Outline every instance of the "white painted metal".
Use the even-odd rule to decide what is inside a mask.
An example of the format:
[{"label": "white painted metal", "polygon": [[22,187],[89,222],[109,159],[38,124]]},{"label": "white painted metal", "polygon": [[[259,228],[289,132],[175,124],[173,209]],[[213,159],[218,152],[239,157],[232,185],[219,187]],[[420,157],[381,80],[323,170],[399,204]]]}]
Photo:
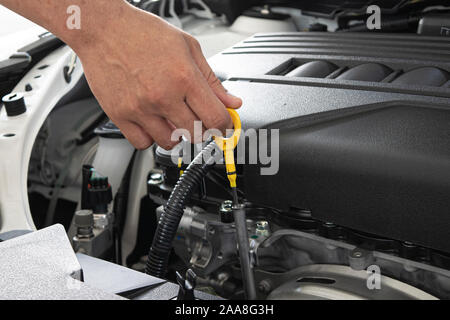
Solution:
[{"label": "white painted metal", "polygon": [[[83,74],[81,63],[77,64],[72,75],[72,80],[69,84],[64,80],[63,69],[71,62],[72,50],[68,47],[64,46],[48,56],[35,66],[19,83],[12,92],[24,92],[26,84],[31,84],[34,90],[25,93],[25,100],[27,107],[27,112],[17,117],[7,117],[4,107],[0,112],[0,232],[22,229],[35,229],[29,206],[27,190],[27,177],[29,162],[34,142],[41,127],[48,115],[62,97],[72,89]],[[49,65],[46,69],[39,70],[39,66]]]}]

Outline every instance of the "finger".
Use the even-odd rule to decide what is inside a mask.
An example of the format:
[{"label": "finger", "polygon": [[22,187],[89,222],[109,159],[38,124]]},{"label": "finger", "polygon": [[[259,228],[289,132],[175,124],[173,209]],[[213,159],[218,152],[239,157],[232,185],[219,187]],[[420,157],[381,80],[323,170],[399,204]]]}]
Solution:
[{"label": "finger", "polygon": [[241,99],[233,95],[226,90],[223,86],[221,82],[217,77],[208,64],[202,68],[209,69],[202,74],[205,76],[206,80],[213,91],[216,95],[227,108],[237,109],[241,107],[243,103]]},{"label": "finger", "polygon": [[204,127],[208,129],[217,129],[224,133],[228,129],[232,128],[232,122],[230,116],[222,102],[217,97],[208,85],[202,75],[198,74],[194,81],[195,85],[188,90],[188,94],[186,98],[186,102],[193,111],[202,122]]},{"label": "finger", "polygon": [[170,108],[164,108],[164,117],[174,126],[178,129],[186,129],[185,136],[191,143],[199,143],[203,141],[203,134],[202,125],[199,118],[195,114],[191,109],[185,102],[175,103],[173,102]]},{"label": "finger", "polygon": [[211,88],[216,95],[227,108],[232,108],[236,109],[242,107],[242,100],[228,92],[223,86],[221,82],[217,77],[211,68],[203,54],[200,46],[197,40],[189,36],[188,43],[191,50],[191,53],[199,69],[205,78]]},{"label": "finger", "polygon": [[135,148],[140,150],[144,150],[152,146],[154,142],[152,138],[138,125],[132,122],[128,121],[122,121],[124,122],[119,121],[114,123],[121,129],[121,131],[128,140]]},{"label": "finger", "polygon": [[147,117],[143,117],[139,122],[140,126],[144,129],[146,133],[153,137],[156,143],[161,147],[166,150],[170,150],[174,147],[179,143],[179,138],[178,140],[172,139],[172,135],[173,129],[169,125],[169,124],[165,119],[158,116],[151,116]]}]

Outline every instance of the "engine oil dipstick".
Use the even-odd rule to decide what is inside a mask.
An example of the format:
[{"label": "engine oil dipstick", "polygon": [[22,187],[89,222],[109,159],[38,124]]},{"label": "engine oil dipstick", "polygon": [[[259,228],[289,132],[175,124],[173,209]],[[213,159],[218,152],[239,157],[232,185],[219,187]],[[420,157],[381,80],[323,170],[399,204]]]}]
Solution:
[{"label": "engine oil dipstick", "polygon": [[183,157],[179,157],[178,162],[179,173],[180,177],[184,174],[184,170],[182,169],[183,165]]},{"label": "engine oil dipstick", "polygon": [[228,138],[220,137],[214,137],[214,140],[217,145],[224,153],[224,157],[227,174],[228,179],[233,192],[233,200],[236,205],[238,202],[237,189],[237,175],[234,155],[234,151],[238,144],[241,135],[242,129],[241,121],[238,113],[233,109],[227,109],[231,117],[233,124],[234,128],[234,132],[232,136]]},{"label": "engine oil dipstick", "polygon": [[247,228],[245,206],[239,203],[237,191],[237,175],[234,154],[234,149],[236,148],[240,138],[242,129],[240,117],[236,111],[232,109],[227,109],[230,114],[234,127],[234,132],[232,136],[228,138],[220,137],[214,137],[214,140],[217,145],[224,153],[225,164],[228,178],[233,194],[233,213],[236,231],[236,237],[241,267],[242,277],[244,285],[244,291],[247,299],[254,300],[257,298],[256,292],[255,281],[250,258],[249,238]]}]

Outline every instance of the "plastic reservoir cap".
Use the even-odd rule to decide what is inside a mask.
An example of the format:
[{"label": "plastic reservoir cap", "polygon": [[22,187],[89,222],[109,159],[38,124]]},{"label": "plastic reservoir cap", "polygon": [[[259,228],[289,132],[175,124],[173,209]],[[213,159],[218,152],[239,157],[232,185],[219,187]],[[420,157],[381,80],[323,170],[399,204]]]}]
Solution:
[{"label": "plastic reservoir cap", "polygon": [[8,117],[13,117],[18,116],[26,112],[26,107],[24,97],[25,96],[21,93],[12,93],[8,95],[7,95],[2,98],[2,102],[4,103],[5,107]]}]

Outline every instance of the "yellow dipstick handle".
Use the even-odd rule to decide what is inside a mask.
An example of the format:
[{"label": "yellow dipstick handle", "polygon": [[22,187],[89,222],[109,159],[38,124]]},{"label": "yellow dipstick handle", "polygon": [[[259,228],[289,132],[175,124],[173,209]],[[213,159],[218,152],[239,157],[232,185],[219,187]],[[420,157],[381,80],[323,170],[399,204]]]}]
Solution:
[{"label": "yellow dipstick handle", "polygon": [[237,177],[235,161],[234,156],[234,150],[237,146],[241,135],[242,130],[241,121],[238,113],[233,109],[227,109],[231,117],[234,127],[234,131],[233,135],[229,138],[219,137],[214,137],[214,140],[220,149],[224,152],[224,156],[227,174],[230,184],[231,188],[236,188],[236,181]]},{"label": "yellow dipstick handle", "polygon": [[182,171],[183,162],[183,158],[181,157],[179,157],[178,162],[178,168],[181,170],[179,171],[181,177],[184,173],[183,169]]}]

